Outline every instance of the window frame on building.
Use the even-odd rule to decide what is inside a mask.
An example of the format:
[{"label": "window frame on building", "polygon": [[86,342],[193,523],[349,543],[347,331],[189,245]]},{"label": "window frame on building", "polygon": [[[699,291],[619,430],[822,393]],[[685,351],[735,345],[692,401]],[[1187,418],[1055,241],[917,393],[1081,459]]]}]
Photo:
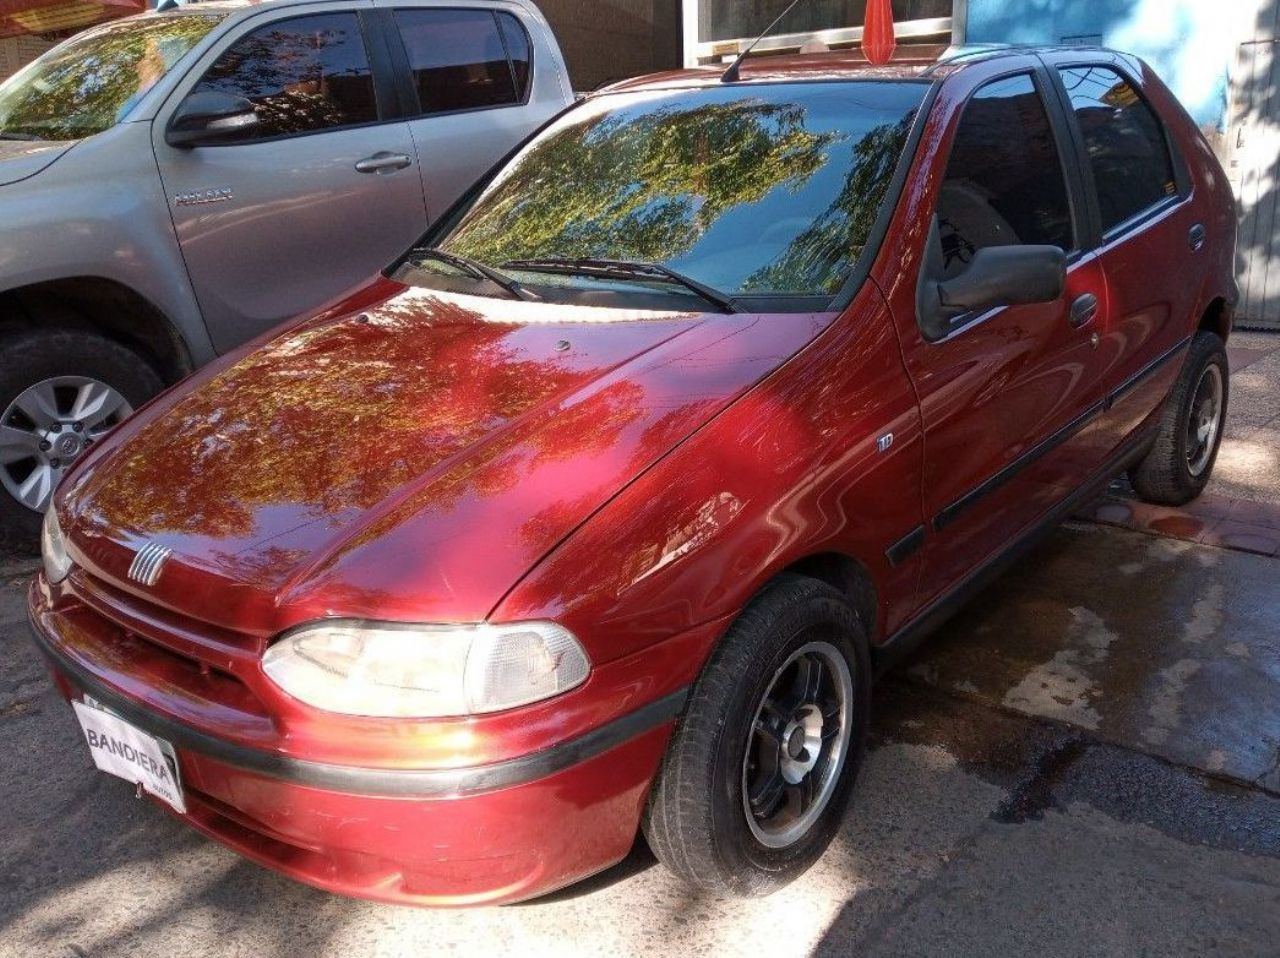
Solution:
[{"label": "window frame on building", "polygon": [[[684,66],[689,67],[717,63],[734,57],[757,37],[753,36],[712,40],[700,37],[700,4],[726,0],[681,0]],[[946,45],[964,43],[964,28],[967,18],[967,0],[951,0],[952,16],[939,18],[900,20],[895,23],[895,35],[900,45],[929,41]],[[831,47],[860,46],[865,32],[862,26],[834,25],[830,28],[796,33],[777,33],[761,38],[752,52],[762,54],[798,51],[805,43],[815,41]]]}]

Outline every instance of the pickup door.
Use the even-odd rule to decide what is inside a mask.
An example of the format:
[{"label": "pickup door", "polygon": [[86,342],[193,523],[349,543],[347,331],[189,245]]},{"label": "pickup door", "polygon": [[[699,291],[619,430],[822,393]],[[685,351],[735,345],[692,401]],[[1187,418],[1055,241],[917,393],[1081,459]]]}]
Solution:
[{"label": "pickup door", "polygon": [[509,10],[442,8],[437,4],[401,0],[392,4],[379,0],[376,6],[388,6],[390,51],[418,153],[428,212],[433,220],[486,171],[570,101],[563,61],[545,24],[531,17],[526,22]]},{"label": "pickup door", "polygon": [[[153,144],[183,255],[214,346],[222,352],[367,280],[399,255],[426,229],[427,216],[412,138],[406,120],[385,120],[395,102],[375,74],[378,46],[368,32],[368,14],[349,4],[324,4],[255,18],[223,38],[192,71],[156,119]],[[244,97],[254,105],[258,123],[239,139],[191,148],[173,148],[164,139],[169,119],[187,94],[212,90]]]}]

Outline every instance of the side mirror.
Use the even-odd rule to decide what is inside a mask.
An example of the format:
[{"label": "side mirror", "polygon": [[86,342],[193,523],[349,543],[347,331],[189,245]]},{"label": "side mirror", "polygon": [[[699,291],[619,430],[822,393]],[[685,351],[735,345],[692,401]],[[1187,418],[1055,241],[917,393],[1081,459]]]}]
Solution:
[{"label": "side mirror", "polygon": [[239,138],[252,130],[259,122],[253,105],[247,98],[215,91],[205,91],[191,94],[180,105],[171,119],[165,135],[166,143],[175,148],[187,148]]},{"label": "side mirror", "polygon": [[917,297],[918,317],[922,331],[929,340],[941,339],[951,331],[951,320],[967,313],[983,311],[1003,306],[1053,302],[1063,295],[1066,283],[1066,255],[1061,248],[1053,246],[1012,246],[990,247],[978,250],[964,272],[950,280],[936,279],[942,275],[941,248],[935,221],[928,238],[928,250],[922,264]]},{"label": "side mirror", "polygon": [[1054,302],[1063,295],[1066,276],[1066,258],[1063,250],[1054,246],[1008,246],[983,248],[977,252],[967,269],[957,277],[939,284],[938,289],[940,303],[945,309],[956,310],[957,314],[985,310],[1001,306]]}]

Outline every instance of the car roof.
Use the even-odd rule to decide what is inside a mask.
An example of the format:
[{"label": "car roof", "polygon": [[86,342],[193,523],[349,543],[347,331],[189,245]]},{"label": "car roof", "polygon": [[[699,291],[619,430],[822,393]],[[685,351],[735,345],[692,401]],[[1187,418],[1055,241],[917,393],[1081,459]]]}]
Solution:
[{"label": "car roof", "polygon": [[[1117,52],[1100,47],[1005,45],[975,45],[951,48],[936,59],[926,55],[911,57],[911,47],[899,48],[907,54],[881,66],[870,64],[859,50],[787,55],[763,55],[747,58],[741,65],[738,84],[846,80],[939,80],[977,64],[997,59],[1031,60],[1036,54],[1066,50],[1086,56],[1113,57]],[[612,84],[596,92],[615,92],[651,89],[696,88],[718,85],[729,64],[723,63],[652,74]]]}]

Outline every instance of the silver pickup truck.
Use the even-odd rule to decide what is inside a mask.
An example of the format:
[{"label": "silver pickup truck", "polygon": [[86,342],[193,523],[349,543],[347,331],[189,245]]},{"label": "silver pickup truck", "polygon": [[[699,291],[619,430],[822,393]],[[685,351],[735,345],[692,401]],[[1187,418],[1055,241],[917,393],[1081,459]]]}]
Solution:
[{"label": "silver pickup truck", "polygon": [[573,99],[562,55],[545,19],[530,0],[235,0],[197,4],[120,20],[61,44],[0,86],[0,545],[33,543],[43,510],[63,470],[106,430],[151,396],[216,355],[348,291],[391,262],[482,173]]}]

